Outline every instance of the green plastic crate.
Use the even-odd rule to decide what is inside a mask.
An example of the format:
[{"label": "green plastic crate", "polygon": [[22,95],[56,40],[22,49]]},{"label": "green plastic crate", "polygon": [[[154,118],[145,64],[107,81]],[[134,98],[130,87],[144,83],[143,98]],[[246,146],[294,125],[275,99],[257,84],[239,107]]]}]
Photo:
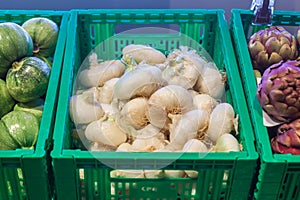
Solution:
[{"label": "green plastic crate", "polygon": [[[255,198],[265,200],[269,199],[272,200],[278,199],[287,200],[291,200],[300,199],[300,156],[288,154],[273,154],[271,147],[267,129],[263,124],[262,109],[256,97],[256,91],[257,87],[250,56],[248,51],[247,42],[249,38],[255,31],[265,27],[260,27],[252,26],[251,22],[253,14],[252,11],[237,9],[233,9],[232,11],[230,27],[235,50],[240,72],[242,78],[244,90],[246,95],[247,103],[256,138],[256,144],[258,152],[260,156],[260,166],[258,180],[255,191]],[[273,18],[273,25],[281,25],[287,28],[293,34],[292,30],[296,27],[300,25],[300,12],[286,11],[275,11]]]},{"label": "green plastic crate", "polygon": [[20,24],[29,19],[35,17],[46,17],[51,19],[59,25],[60,30],[57,45],[53,59],[53,63],[49,82],[49,86],[46,95],[44,108],[38,138],[35,149],[0,150],[0,200],[30,200],[51,199],[53,195],[53,189],[50,185],[51,179],[47,176],[51,174],[51,170],[48,169],[50,156],[48,151],[51,147],[51,139],[53,134],[53,130],[56,111],[58,89],[63,61],[63,56],[65,48],[68,19],[69,14],[65,12],[50,11],[44,10],[0,10],[0,22],[14,22]]},{"label": "green plastic crate", "polygon": [[[119,200],[154,200],[203,199],[207,200],[226,199],[247,199],[252,193],[251,187],[255,178],[258,156],[254,146],[254,134],[251,126],[244,94],[242,88],[228,27],[224,17],[224,10],[180,9],[157,9],[107,10],[72,10],[70,17],[67,42],[59,96],[54,135],[54,147],[51,153],[55,183],[55,196],[58,200],[69,199],[75,200],[84,199]],[[177,47],[181,32],[201,44],[210,54],[220,69],[225,69],[228,76],[228,84],[226,88],[227,101],[231,103],[240,118],[239,137],[244,148],[242,152],[219,153],[163,153],[97,152],[92,155],[90,152],[74,148],[71,137],[71,131],[72,123],[69,117],[69,101],[76,74],[83,61],[93,48],[106,39],[114,36],[116,45],[106,49],[116,56],[120,56],[122,47],[130,43],[138,43],[149,44],[156,48],[167,50]],[[110,171],[114,169],[161,169],[174,170],[193,169],[199,172],[198,178],[164,178],[160,179],[130,178],[110,178]],[[115,31],[126,27],[173,26],[177,25],[180,30],[179,34],[125,34]],[[114,185],[114,192],[110,189]]]}]

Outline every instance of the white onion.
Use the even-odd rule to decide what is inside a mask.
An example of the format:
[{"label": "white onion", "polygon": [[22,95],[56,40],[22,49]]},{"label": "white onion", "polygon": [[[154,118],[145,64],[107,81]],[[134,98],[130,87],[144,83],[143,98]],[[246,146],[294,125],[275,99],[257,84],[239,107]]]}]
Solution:
[{"label": "white onion", "polygon": [[207,152],[208,150],[207,146],[201,141],[197,139],[191,139],[187,141],[184,145],[182,149],[183,152]]},{"label": "white onion", "polygon": [[190,93],[184,88],[180,86],[176,85],[168,85],[161,88],[152,94],[148,101],[149,107],[149,115],[148,117],[151,124],[159,128],[167,128],[168,124],[170,123],[170,119],[168,118],[168,114],[182,114],[187,112],[193,109],[193,99]]},{"label": "white onion", "polygon": [[122,76],[125,70],[125,66],[119,61],[111,60],[113,61],[106,61],[98,64],[98,65],[91,67],[87,69],[83,69],[83,70],[79,72],[78,79],[79,83],[83,86],[90,88],[90,87],[94,87],[103,86],[105,82],[113,78],[116,78]]},{"label": "white onion", "polygon": [[191,139],[198,138],[202,138],[208,126],[209,120],[209,114],[204,110],[193,110],[184,114],[180,119],[175,125],[174,127],[170,128],[170,143],[167,147],[168,149],[175,150],[181,150],[186,142]]},{"label": "white onion", "polygon": [[148,99],[147,99],[143,97],[139,97],[131,100],[126,103],[118,113],[117,116],[118,117],[117,121],[120,126],[127,132],[129,132],[131,128],[136,129],[140,129],[146,126],[149,121],[147,118],[148,106]]},{"label": "white onion", "polygon": [[102,120],[98,120],[93,122],[88,125],[85,131],[86,138],[91,141],[96,142],[97,142],[116,147],[121,144],[125,142],[127,139],[127,134],[120,129],[113,120],[109,119],[108,119],[104,121]]},{"label": "white onion", "polygon": [[212,149],[217,152],[223,152],[236,151],[240,151],[240,148],[239,143],[235,137],[231,134],[226,133],[222,135],[217,139],[215,147]]},{"label": "white onion", "polygon": [[115,85],[114,90],[114,98],[116,98],[120,100],[124,100],[129,99],[140,96],[141,97],[148,97],[158,89],[164,84],[164,80],[162,78],[162,73],[160,69],[154,66],[148,66],[144,67],[138,67],[132,70],[127,71],[117,82]]},{"label": "white onion", "polygon": [[114,86],[119,79],[120,78],[113,78],[109,80],[104,83],[103,88],[102,86],[99,94],[99,96],[98,101],[102,103],[110,104],[112,102],[113,96],[113,90]]},{"label": "white onion", "polygon": [[193,103],[195,108],[197,109],[201,109],[205,110],[209,113],[213,112],[212,111],[218,103],[216,99],[207,94],[198,94],[193,97]]},{"label": "white onion", "polygon": [[230,133],[236,127],[234,126],[235,120],[235,113],[233,107],[228,103],[219,103],[213,110],[210,116],[210,120],[206,136],[209,140],[215,143],[220,136],[226,133]]},{"label": "white onion", "polygon": [[96,102],[92,94],[90,93],[82,93],[84,94],[75,95],[71,96],[70,101],[70,108],[69,110],[71,119],[76,125],[79,124],[86,124],[101,118],[104,114],[104,112],[100,104]]},{"label": "white onion", "polygon": [[137,63],[144,61],[147,63],[152,64],[158,64],[163,63],[166,61],[166,57],[164,54],[157,50],[149,46],[137,44],[132,44],[125,46],[122,50],[123,57],[124,56],[132,56]]},{"label": "white onion", "polygon": [[207,63],[201,72],[201,74],[195,85],[194,89],[200,93],[203,93],[208,94],[215,99],[221,100],[225,93],[225,83],[223,79],[222,75],[213,62],[209,62],[211,63]]}]

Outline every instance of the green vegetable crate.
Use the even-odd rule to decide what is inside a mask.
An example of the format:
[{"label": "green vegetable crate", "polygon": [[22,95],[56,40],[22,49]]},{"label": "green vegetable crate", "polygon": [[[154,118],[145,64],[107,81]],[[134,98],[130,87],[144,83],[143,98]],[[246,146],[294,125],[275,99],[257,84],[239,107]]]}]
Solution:
[{"label": "green vegetable crate", "polygon": [[[254,193],[254,197],[257,199],[269,200],[280,199],[289,200],[300,199],[300,190],[299,186],[300,182],[300,155],[282,154],[273,154],[271,147],[267,129],[263,124],[262,109],[256,97],[256,92],[257,88],[256,81],[253,71],[250,55],[248,51],[247,42],[249,38],[256,30],[265,27],[256,27],[251,24],[253,12],[248,10],[232,9],[231,26],[232,39],[234,44],[240,72],[243,81],[243,85],[252,122],[256,138],[256,145],[260,158],[260,164],[257,184]],[[275,11],[272,22],[273,25],[279,25],[283,26],[288,30],[300,26],[300,12],[286,11]]]},{"label": "green vegetable crate", "polygon": [[4,10],[0,12],[0,22],[14,22],[21,25],[25,21],[34,17],[45,17],[50,19],[59,25],[60,30],[57,45],[53,59],[51,75],[50,74],[49,86],[45,98],[44,113],[43,113],[36,145],[34,149],[0,150],[0,200],[22,200],[26,199],[30,200],[39,199],[51,199],[53,194],[53,190],[50,184],[52,182],[48,176],[52,173],[48,168],[50,162],[48,162],[50,155],[46,152],[50,149],[56,111],[58,89],[63,61],[63,56],[65,48],[68,13],[66,12],[31,10]]},{"label": "green vegetable crate", "polygon": [[[55,197],[59,200],[69,199],[134,200],[187,200],[248,199],[252,194],[252,186],[255,178],[258,156],[254,144],[254,136],[237,66],[228,27],[224,17],[224,10],[180,9],[157,10],[153,9],[131,9],[95,10],[71,10],[67,41],[54,132],[54,147],[51,153],[55,184]],[[114,57],[121,57],[121,48],[130,43],[148,44],[158,49],[169,50],[183,44],[180,39],[181,34],[185,34],[202,45],[210,54],[219,68],[226,70],[228,81],[226,88],[226,100],[233,105],[235,111],[239,116],[239,140],[244,149],[239,152],[219,153],[180,153],[158,152],[154,153],[140,152],[91,152],[77,148],[72,137],[72,129],[73,125],[69,117],[69,102],[77,72],[87,55],[99,44],[109,38],[113,37],[113,45],[105,46],[106,52]],[[184,170],[198,170],[198,178],[119,178],[111,177],[110,172],[115,169],[122,170],[151,170],[160,169],[177,171]],[[143,33],[135,34],[126,30],[143,27],[163,27],[179,29],[176,33]]]}]

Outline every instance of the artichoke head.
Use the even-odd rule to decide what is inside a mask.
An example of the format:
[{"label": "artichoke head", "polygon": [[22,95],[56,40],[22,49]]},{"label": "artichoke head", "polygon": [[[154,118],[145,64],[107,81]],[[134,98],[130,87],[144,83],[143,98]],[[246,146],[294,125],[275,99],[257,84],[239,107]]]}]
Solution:
[{"label": "artichoke head", "polygon": [[298,47],[300,44],[300,26],[298,26],[296,34],[296,38],[298,43]]},{"label": "artichoke head", "polygon": [[289,123],[282,124],[277,130],[277,136],[271,139],[271,146],[274,152],[276,153],[280,153],[284,154],[288,153],[295,154],[300,154],[300,118],[297,119]]},{"label": "artichoke head", "polygon": [[291,121],[300,117],[300,61],[296,60],[291,60],[289,61],[282,61],[273,65],[266,69],[262,76],[261,80],[257,88],[257,97],[262,107],[268,115],[276,121],[283,122],[287,122]]},{"label": "artichoke head", "polygon": [[286,61],[287,60],[292,60],[298,58],[298,51],[297,46],[298,46],[296,38],[291,34],[284,28],[280,26],[272,26],[267,28],[266,28],[255,33],[251,36],[248,42],[248,47],[254,69],[257,69],[263,73],[265,70],[267,68],[273,64],[281,61],[282,60]]}]

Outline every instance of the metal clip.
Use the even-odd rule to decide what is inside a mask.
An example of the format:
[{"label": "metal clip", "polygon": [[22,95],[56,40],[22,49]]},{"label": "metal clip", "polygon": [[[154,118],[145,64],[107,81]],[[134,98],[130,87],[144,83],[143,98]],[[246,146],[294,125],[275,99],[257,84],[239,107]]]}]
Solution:
[{"label": "metal clip", "polygon": [[250,9],[254,11],[254,15],[252,23],[254,25],[270,25],[272,24],[272,20],[274,8],[274,1],[276,0],[253,0]]}]

